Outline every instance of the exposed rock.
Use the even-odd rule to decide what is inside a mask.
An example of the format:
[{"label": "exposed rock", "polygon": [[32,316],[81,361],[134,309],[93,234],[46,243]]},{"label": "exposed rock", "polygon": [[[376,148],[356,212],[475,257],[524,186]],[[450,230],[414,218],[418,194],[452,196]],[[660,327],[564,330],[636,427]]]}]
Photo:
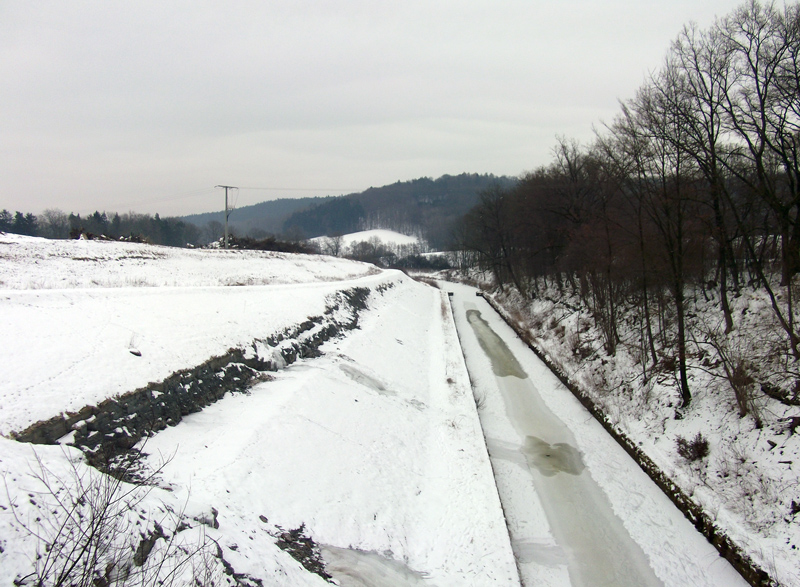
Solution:
[{"label": "exposed rock", "polygon": [[136,566],[142,567],[146,561],[156,542],[160,538],[165,537],[162,527],[157,523],[155,523],[155,529],[146,536],[142,538],[134,554],[133,561]]},{"label": "exposed rock", "polygon": [[311,537],[306,534],[304,523],[299,528],[287,531],[281,533],[276,544],[280,548],[288,553],[296,560],[307,570],[318,575],[330,583],[333,577],[325,571],[325,563],[318,546]]}]

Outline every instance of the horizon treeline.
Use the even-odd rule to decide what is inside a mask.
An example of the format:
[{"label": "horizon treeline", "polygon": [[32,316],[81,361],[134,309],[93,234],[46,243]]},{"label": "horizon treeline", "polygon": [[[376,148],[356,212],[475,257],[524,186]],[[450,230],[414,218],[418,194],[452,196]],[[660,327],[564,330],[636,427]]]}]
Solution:
[{"label": "horizon treeline", "polygon": [[199,245],[204,236],[198,226],[175,217],[161,218],[158,213],[153,215],[130,212],[121,215],[117,213],[109,216],[106,212],[97,211],[84,217],[79,214],[67,213],[57,209],[48,209],[38,216],[18,211],[12,214],[4,208],[0,213],[0,232],[5,232],[56,239],[80,238],[82,234],[90,238],[106,238],[116,240],[123,239],[162,245],[182,247]]},{"label": "horizon treeline", "polygon": [[[510,286],[535,299],[548,285],[578,295],[593,317],[608,354],[613,356],[620,341],[623,317],[639,320],[636,330],[645,362],[675,361],[684,407],[691,399],[687,373],[687,295],[702,296],[716,302],[724,335],[736,327],[730,300],[746,287],[763,290],[782,332],[781,352],[795,363],[800,357],[796,279],[800,265],[800,3],[780,7],[752,0],[716,22],[707,31],[687,24],[672,44],[661,68],[649,77],[633,98],[621,103],[619,114],[587,146],[560,137],[550,164],[523,175],[516,187],[484,190],[479,204],[466,215],[456,235],[464,265],[489,270],[501,288]],[[783,393],[797,398],[797,388]]]}]

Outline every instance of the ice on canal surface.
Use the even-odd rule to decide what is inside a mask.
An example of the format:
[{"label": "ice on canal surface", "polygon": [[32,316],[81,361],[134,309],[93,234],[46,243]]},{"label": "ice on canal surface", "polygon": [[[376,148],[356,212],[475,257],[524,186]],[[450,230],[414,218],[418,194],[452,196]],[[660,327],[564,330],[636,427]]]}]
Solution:
[{"label": "ice on canal surface", "polygon": [[567,565],[570,582],[575,586],[661,586],[640,546],[634,542],[612,509],[608,499],[586,469],[572,433],[548,408],[541,399],[536,387],[508,346],[483,318],[480,311],[472,303],[465,303],[466,317],[482,349],[490,361],[505,405],[505,411],[520,439],[517,444],[490,439],[487,443],[491,458],[511,462],[524,468],[539,498],[558,546],[542,545],[518,540],[512,531],[512,542],[519,561],[540,564]]}]

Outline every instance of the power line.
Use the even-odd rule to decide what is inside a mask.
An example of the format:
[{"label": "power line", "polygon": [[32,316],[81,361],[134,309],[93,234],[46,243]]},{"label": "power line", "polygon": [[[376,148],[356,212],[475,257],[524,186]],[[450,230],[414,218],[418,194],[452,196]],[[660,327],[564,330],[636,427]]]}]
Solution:
[{"label": "power line", "polygon": [[180,193],[173,194],[165,196],[156,196],[123,202],[122,206],[129,206],[143,204],[162,202],[168,202],[191,198],[202,195],[214,193],[214,188],[204,188],[202,189],[192,190]]},{"label": "power line", "polygon": [[312,191],[335,192],[355,192],[359,190],[356,188],[301,188],[279,187],[251,187],[241,186],[239,190],[254,190],[277,191]]},{"label": "power line", "polygon": [[[118,204],[119,208],[131,207],[146,204],[156,204],[181,200],[194,199],[198,197],[213,194],[215,188],[202,188],[169,194],[161,196],[155,196],[135,199]],[[300,187],[274,187],[252,186],[245,186],[235,188],[241,190],[268,191],[303,192],[314,192],[355,193],[363,190],[356,188],[322,188]]]}]

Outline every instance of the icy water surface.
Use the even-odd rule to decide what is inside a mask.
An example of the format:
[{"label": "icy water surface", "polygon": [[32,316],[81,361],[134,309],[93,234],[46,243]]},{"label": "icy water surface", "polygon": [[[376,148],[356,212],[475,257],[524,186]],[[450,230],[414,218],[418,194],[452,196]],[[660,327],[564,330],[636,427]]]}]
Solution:
[{"label": "icy water surface", "polygon": [[571,583],[576,587],[603,586],[626,586],[637,587],[661,585],[652,570],[642,549],[632,540],[619,519],[614,514],[607,498],[586,469],[572,433],[547,407],[540,397],[536,387],[506,344],[482,317],[474,305],[468,302],[465,306],[467,319],[490,362],[504,401],[506,413],[522,440],[518,445],[491,439],[491,430],[485,430],[489,452],[492,458],[514,463],[527,471],[544,508],[558,548],[511,540],[520,563],[567,564]]}]

